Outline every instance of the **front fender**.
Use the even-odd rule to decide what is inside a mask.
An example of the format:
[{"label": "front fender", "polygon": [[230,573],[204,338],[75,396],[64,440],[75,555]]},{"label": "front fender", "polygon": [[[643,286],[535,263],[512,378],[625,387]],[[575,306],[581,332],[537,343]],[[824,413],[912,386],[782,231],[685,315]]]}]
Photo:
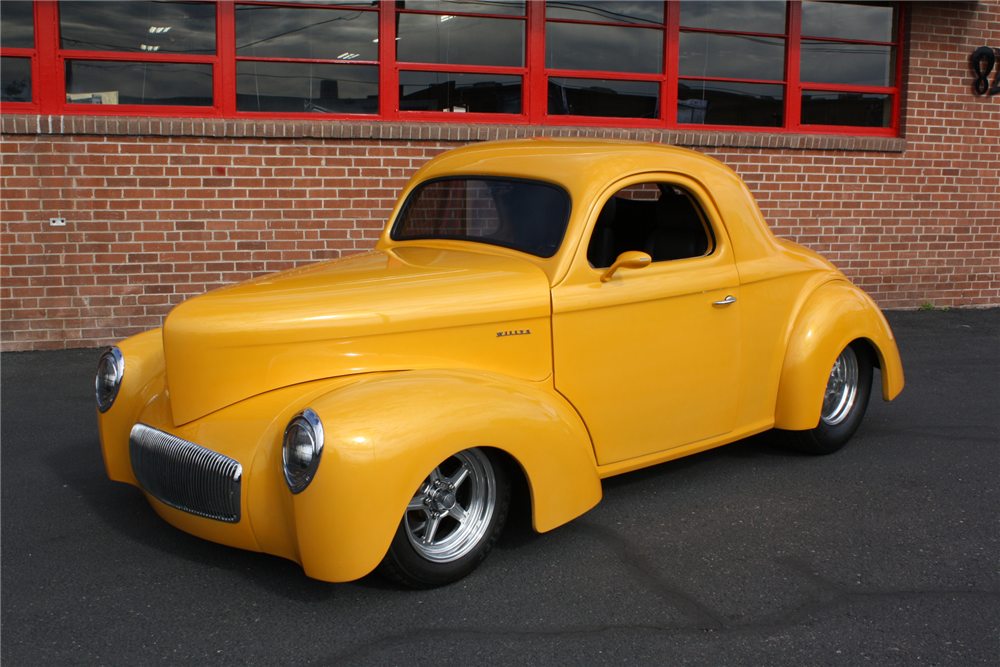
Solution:
[{"label": "front fender", "polygon": [[165,369],[161,329],[157,328],[126,339],[117,344],[123,355],[124,370],[118,396],[110,409],[102,414],[98,412],[98,429],[106,471],[110,479],[137,485],[128,456],[121,456],[122,451],[126,452],[129,434],[140,413],[152,399],[163,391]]},{"label": "front fender", "polygon": [[788,430],[805,430],[815,428],[819,423],[824,393],[832,366],[840,352],[853,341],[863,339],[869,343],[877,356],[881,371],[883,399],[890,402],[902,389],[904,384],[903,371],[897,347],[889,325],[876,305],[863,291],[846,281],[839,280],[824,284],[813,293],[799,312],[790,336],[781,373],[775,415],[775,427]]},{"label": "front fender", "polygon": [[602,492],[591,443],[582,421],[566,400],[538,385],[494,374],[459,371],[414,371],[367,377],[309,402],[323,422],[326,440],[321,464],[311,485],[292,498],[298,548],[303,568],[308,576],[329,581],[353,580],[370,572],[383,558],[410,499],[431,470],[454,453],[472,447],[492,447],[508,453],[519,463],[526,475],[531,493],[534,528],[546,532],[586,512],[600,500]]}]

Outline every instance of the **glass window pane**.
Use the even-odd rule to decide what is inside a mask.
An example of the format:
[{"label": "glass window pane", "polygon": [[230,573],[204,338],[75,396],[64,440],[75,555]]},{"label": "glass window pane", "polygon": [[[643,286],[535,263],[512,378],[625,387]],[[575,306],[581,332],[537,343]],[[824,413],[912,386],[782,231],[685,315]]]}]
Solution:
[{"label": "glass window pane", "polygon": [[721,1],[699,1],[681,1],[680,10],[680,23],[682,27],[743,32],[782,34],[786,33],[785,14],[786,3],[782,1],[749,1],[743,2]]},{"label": "glass window pane", "polygon": [[0,57],[0,101],[7,102],[32,102],[31,60],[26,58]]},{"label": "glass window pane", "polygon": [[469,13],[524,16],[525,12],[525,2],[516,0],[407,0],[403,1],[397,0],[396,5],[397,9],[429,11],[451,14]]},{"label": "glass window pane", "polygon": [[646,182],[620,189],[605,204],[596,223],[589,242],[587,255],[589,263],[595,268],[607,268],[625,251],[640,251],[649,254],[653,262],[669,261],[707,255],[713,248],[704,216],[696,202],[688,193],[665,182]]},{"label": "glass window pane", "polygon": [[626,27],[548,22],[546,26],[546,67],[554,69],[566,69],[645,73],[658,73],[662,72],[663,48],[663,32],[659,30]]},{"label": "glass window pane", "polygon": [[832,2],[802,2],[802,36],[836,38],[856,40],[891,42],[895,41],[895,7],[888,5],[875,5]]},{"label": "glass window pane", "polygon": [[0,47],[7,48],[19,48],[34,49],[34,37],[33,28],[34,22],[32,1],[10,1],[4,0],[0,9]]},{"label": "glass window pane", "polygon": [[61,48],[77,50],[175,53],[198,55],[216,54],[215,4],[190,2],[157,2],[153,1],[105,2],[59,2]]},{"label": "glass window pane", "polygon": [[663,25],[663,2],[637,1],[618,1],[583,0],[575,1],[547,2],[546,7],[546,18],[601,22],[608,22],[647,25]]},{"label": "glass window pane", "polygon": [[335,60],[378,60],[378,13],[369,11],[346,11],[306,8],[286,8],[259,6],[237,5],[235,10],[236,24],[236,52],[238,56]]},{"label": "glass window pane", "polygon": [[401,61],[408,62],[521,67],[524,63],[525,44],[524,37],[524,21],[514,20],[443,15],[398,14],[397,58]]},{"label": "glass window pane", "polygon": [[279,0],[285,4],[320,5],[332,5],[356,7],[378,7],[378,0]]},{"label": "glass window pane", "polygon": [[436,111],[521,114],[522,77],[487,74],[467,74],[436,72],[401,71],[399,75],[400,83],[400,109],[404,111]]},{"label": "glass window pane", "polygon": [[551,257],[558,249],[565,231],[569,212],[569,198],[563,190],[553,185],[534,181],[487,178],[468,178],[432,181],[422,184],[410,195],[391,233],[393,240],[430,239],[437,238],[480,242],[507,247],[542,257]]},{"label": "glass window pane", "polygon": [[832,125],[867,127],[891,127],[892,96],[888,94],[860,93],[843,93],[824,91],[803,91],[801,113],[801,124]]},{"label": "glass window pane", "polygon": [[255,112],[304,112],[350,114],[374,114],[378,112],[378,66],[238,61],[236,81],[237,89],[237,110]]},{"label": "glass window pane", "polygon": [[783,123],[783,85],[753,84],[733,82],[699,81],[686,80],[679,83],[677,119],[678,123],[745,126],[780,127]]},{"label": "glass window pane", "polygon": [[861,44],[809,41],[803,40],[801,44],[801,66],[800,77],[802,81],[821,83],[833,83],[866,86],[895,86],[895,66],[894,47]]},{"label": "glass window pane", "polygon": [[557,78],[549,78],[548,93],[548,113],[554,115],[573,115],[603,117],[644,118],[658,118],[659,96],[659,86],[658,82]]},{"label": "glass window pane", "polygon": [[784,70],[785,40],[781,38],[684,32],[680,34],[680,52],[679,75],[686,76],[784,81]]},{"label": "glass window pane", "polygon": [[207,64],[179,63],[154,63],[99,61],[71,61],[66,61],[66,80],[67,102],[82,104],[119,104],[189,106],[212,106],[213,100],[212,66]]}]

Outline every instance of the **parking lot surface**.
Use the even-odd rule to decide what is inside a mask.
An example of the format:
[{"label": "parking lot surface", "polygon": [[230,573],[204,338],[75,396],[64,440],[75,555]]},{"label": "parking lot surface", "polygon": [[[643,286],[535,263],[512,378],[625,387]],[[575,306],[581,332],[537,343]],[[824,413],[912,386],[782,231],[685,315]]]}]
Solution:
[{"label": "parking lot surface", "polygon": [[851,444],[833,456],[813,457],[778,450],[764,434],[716,450],[604,481],[604,500],[588,514],[545,535],[533,534],[522,507],[481,569],[455,585],[431,591],[405,591],[373,575],[354,583],[332,584],[311,580],[291,561],[216,545],[188,535],[159,520],[136,488],[106,479],[97,438],[92,382],[99,350],[2,354],[2,535],[2,664],[7,665],[624,665],[995,665],[1000,651],[1000,313],[1000,309],[887,313],[902,354],[907,384],[898,400],[885,404],[874,391],[867,418]]}]

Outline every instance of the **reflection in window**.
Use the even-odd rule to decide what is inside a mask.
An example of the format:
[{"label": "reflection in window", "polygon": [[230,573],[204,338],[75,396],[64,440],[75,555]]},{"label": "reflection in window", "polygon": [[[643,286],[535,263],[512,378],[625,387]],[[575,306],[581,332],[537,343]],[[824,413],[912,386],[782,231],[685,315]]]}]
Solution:
[{"label": "reflection in window", "polygon": [[0,12],[0,45],[4,48],[18,48],[31,49],[35,48],[34,39],[34,22],[32,1],[12,1],[4,0]]},{"label": "reflection in window", "polygon": [[284,4],[322,5],[327,5],[334,4],[339,6],[360,7],[376,7],[378,4],[378,0],[280,0]]},{"label": "reflection in window", "polygon": [[894,63],[894,48],[886,46],[803,40],[801,46],[801,80],[819,83],[833,83],[866,86],[892,86],[895,80]]},{"label": "reflection in window", "polygon": [[744,126],[779,127],[783,125],[783,85],[685,80],[679,83],[677,123]]},{"label": "reflection in window", "polygon": [[803,2],[801,34],[805,37],[815,37],[836,38],[862,41],[895,42],[894,28],[896,24],[894,3],[879,5],[836,2]]},{"label": "reflection in window", "polygon": [[435,72],[401,71],[399,75],[400,87],[400,109],[404,111],[430,111],[519,114],[521,110],[522,80],[521,76],[509,76],[489,74],[466,74]]},{"label": "reflection in window", "polygon": [[69,60],[65,66],[67,101],[76,104],[112,104],[213,106],[212,66],[205,64],[183,63],[157,63]]},{"label": "reflection in window", "polygon": [[803,91],[801,114],[801,120],[803,124],[867,127],[891,127],[892,96],[888,94],[860,93],[843,93],[823,91]]},{"label": "reflection in window", "polygon": [[654,118],[658,117],[659,99],[659,82],[556,78],[549,78],[548,93],[548,113],[554,115],[572,115],[602,117],[647,118]]},{"label": "reflection in window", "polygon": [[216,33],[215,22],[216,9],[214,3],[188,2],[153,2],[149,1],[107,2],[59,2],[61,48],[79,50],[172,53],[198,55],[215,54]]},{"label": "reflection in window", "polygon": [[306,8],[292,10],[266,6],[236,5],[236,56],[247,57],[378,61],[378,13],[369,11],[348,11]]},{"label": "reflection in window", "polygon": [[31,69],[31,62],[29,58],[0,57],[0,102],[32,102]]},{"label": "reflection in window", "polygon": [[397,57],[399,61],[408,62],[521,67],[524,63],[525,41],[523,20],[515,20],[445,15],[398,14]]},{"label": "reflection in window", "polygon": [[746,79],[783,81],[784,77],[785,40],[781,38],[692,32],[681,32],[680,37],[680,53],[679,72],[680,76]]},{"label": "reflection in window", "polygon": [[519,16],[523,16],[525,12],[525,0],[397,0],[396,5],[397,9],[439,12],[446,14],[475,13]]},{"label": "reflection in window", "polygon": [[552,69],[564,69],[648,73],[662,73],[663,32],[659,30],[625,27],[552,22],[546,24],[546,66]]},{"label": "reflection in window", "polygon": [[637,25],[663,25],[663,2],[615,0],[609,1],[594,0],[564,1],[550,1],[546,3],[546,18],[611,23],[623,23]]},{"label": "reflection in window", "polygon": [[683,1],[680,5],[680,24],[682,28],[695,28],[722,31],[785,34],[785,13],[786,3],[782,1],[698,1]]},{"label": "reflection in window", "polygon": [[477,177],[440,180],[424,183],[411,193],[391,233],[393,240],[446,239],[473,241],[511,248],[541,257],[551,257],[558,249],[565,231],[569,212],[569,199],[565,192],[554,185],[533,181]]},{"label": "reflection in window", "polygon": [[237,111],[261,112],[371,114],[378,113],[378,67],[365,65],[341,65],[333,64],[238,61],[236,78],[237,92]]}]

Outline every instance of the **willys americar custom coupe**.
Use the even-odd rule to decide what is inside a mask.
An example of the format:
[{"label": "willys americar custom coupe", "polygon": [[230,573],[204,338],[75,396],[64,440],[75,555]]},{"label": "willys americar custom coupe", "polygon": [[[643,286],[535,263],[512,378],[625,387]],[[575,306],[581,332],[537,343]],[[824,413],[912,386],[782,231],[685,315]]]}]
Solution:
[{"label": "willys americar custom coupe", "polygon": [[504,525],[515,475],[527,482],[534,529],[547,532],[590,510],[602,497],[601,479],[702,451],[774,428],[783,444],[815,454],[833,453],[850,439],[865,414],[875,366],[881,370],[882,397],[891,401],[904,386],[900,358],[890,329],[876,305],[831,264],[806,248],[772,236],[748,188],[727,166],[695,152],[656,144],[571,140],[526,140],[472,145],[443,154],[422,167],[404,189],[375,250],[238,283],[188,300],[171,310],[163,327],[122,341],[101,357],[96,382],[100,435],[108,476],[140,487],[157,513],[174,526],[207,540],[293,559],[316,579],[347,582],[378,569],[402,584],[428,588],[468,575],[486,556]]}]

